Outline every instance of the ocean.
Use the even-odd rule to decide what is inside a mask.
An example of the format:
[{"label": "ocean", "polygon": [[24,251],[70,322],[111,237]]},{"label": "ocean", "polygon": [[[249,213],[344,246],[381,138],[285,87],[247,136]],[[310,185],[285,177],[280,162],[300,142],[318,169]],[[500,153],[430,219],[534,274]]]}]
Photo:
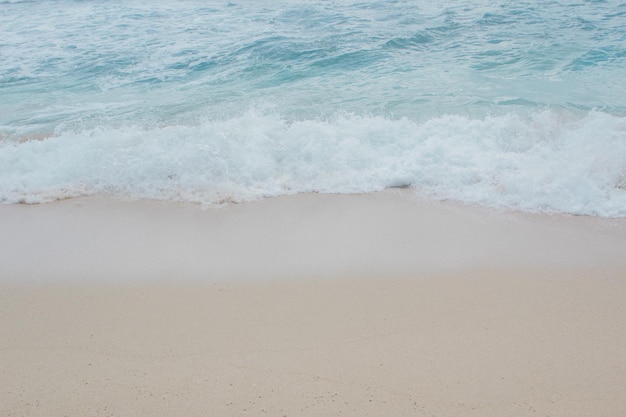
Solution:
[{"label": "ocean", "polygon": [[621,0],[535,1],[494,0],[417,2],[413,1],[266,0],[250,1],[174,1],[0,0],[0,203],[40,203],[83,196],[184,201],[212,205],[300,193],[370,193],[390,187],[407,187],[427,198],[452,200],[496,208],[610,217],[626,217],[626,3]]}]

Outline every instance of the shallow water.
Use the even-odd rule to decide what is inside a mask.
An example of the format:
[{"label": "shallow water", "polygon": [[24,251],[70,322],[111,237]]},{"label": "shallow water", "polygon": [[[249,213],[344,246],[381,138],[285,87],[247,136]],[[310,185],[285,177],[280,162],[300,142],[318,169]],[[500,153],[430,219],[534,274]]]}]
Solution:
[{"label": "shallow water", "polygon": [[392,186],[413,186],[416,191],[436,198],[450,198],[489,206],[607,216],[626,216],[626,51],[626,4],[619,1],[555,2],[520,2],[488,0],[416,6],[414,2],[264,1],[248,2],[182,1],[165,5],[141,0],[103,2],[63,1],[0,1],[0,202],[46,202],[61,198],[95,194],[214,203],[245,200],[302,192],[369,192]]}]

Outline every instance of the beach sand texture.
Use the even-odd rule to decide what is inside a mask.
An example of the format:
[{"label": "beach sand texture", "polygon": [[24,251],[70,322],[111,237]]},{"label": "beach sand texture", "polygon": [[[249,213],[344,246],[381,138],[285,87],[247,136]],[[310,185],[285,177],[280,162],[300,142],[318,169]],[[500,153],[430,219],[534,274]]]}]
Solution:
[{"label": "beach sand texture", "polygon": [[300,195],[207,209],[185,204],[140,201],[136,202],[86,198],[33,206],[0,205],[0,415],[5,416],[590,416],[626,416],[626,220],[508,212],[419,199],[406,189],[365,195]]}]

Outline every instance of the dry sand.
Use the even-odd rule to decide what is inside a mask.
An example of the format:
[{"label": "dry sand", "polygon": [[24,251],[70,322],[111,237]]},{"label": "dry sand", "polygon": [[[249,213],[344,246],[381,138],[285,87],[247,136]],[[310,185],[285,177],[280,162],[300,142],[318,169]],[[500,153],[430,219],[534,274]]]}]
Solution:
[{"label": "dry sand", "polygon": [[302,195],[205,210],[187,204],[81,199],[36,206],[0,206],[0,416],[522,416],[613,417],[626,415],[626,220],[514,213],[419,200],[404,189],[368,195]]}]

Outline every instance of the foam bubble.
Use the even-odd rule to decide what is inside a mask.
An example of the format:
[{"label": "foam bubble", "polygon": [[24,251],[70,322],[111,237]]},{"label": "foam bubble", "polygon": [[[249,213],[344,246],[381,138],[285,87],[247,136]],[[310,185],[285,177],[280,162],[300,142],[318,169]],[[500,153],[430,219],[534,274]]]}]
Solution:
[{"label": "foam bubble", "polygon": [[206,120],[195,125],[175,125],[152,128],[129,126],[112,129],[99,128],[74,132],[59,132],[49,139],[0,144],[0,200],[4,203],[38,203],[76,196],[102,194],[122,197],[174,200],[212,204],[227,201],[244,201],[299,192],[351,193],[376,191],[388,187],[409,185],[436,198],[449,198],[488,206],[606,216],[626,216],[626,118],[595,111],[581,115],[552,111],[535,112],[529,115],[511,114],[479,118],[456,115],[436,117],[419,123],[412,120],[342,115],[331,119],[288,121],[276,114],[252,112],[222,120]]}]

